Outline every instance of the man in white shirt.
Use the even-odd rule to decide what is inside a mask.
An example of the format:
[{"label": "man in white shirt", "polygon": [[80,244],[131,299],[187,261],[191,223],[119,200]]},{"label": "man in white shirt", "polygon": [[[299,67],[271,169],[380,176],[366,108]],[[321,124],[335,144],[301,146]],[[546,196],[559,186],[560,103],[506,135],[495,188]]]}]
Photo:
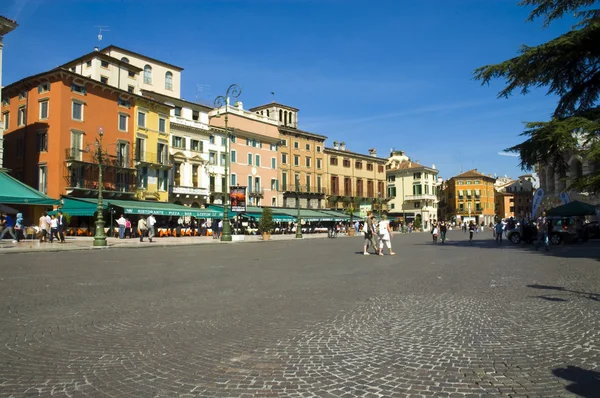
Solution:
[{"label": "man in white shirt", "polygon": [[152,242],[152,240],[155,235],[155,227],[156,221],[153,215],[151,215],[153,214],[149,215],[146,221],[146,222],[148,229],[148,233],[149,241]]},{"label": "man in white shirt", "polygon": [[116,221],[119,226],[119,237],[120,239],[124,239],[125,230],[126,226],[127,220],[125,219],[123,214],[121,214],[120,218]]},{"label": "man in white shirt", "polygon": [[218,238],[220,239],[222,233],[223,225],[223,220],[220,220],[218,224]]}]

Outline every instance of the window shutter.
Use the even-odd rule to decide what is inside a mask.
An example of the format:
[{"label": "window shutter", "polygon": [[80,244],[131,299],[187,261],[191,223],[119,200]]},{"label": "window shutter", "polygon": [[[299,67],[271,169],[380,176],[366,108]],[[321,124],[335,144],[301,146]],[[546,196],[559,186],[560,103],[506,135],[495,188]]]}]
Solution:
[{"label": "window shutter", "polygon": [[41,93],[42,91],[42,85],[40,85],[42,84],[38,85],[38,93]]}]

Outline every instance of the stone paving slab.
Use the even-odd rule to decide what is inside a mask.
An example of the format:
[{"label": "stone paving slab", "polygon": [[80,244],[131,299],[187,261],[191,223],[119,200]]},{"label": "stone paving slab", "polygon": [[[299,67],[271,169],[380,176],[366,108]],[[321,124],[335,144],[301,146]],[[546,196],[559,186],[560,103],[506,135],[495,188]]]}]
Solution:
[{"label": "stone paving slab", "polygon": [[83,262],[81,252],[25,253],[19,256],[2,256],[0,265],[0,396],[284,397],[597,397],[600,390],[600,281],[599,243],[557,247],[548,253],[535,251],[531,246],[497,245],[481,234],[470,244],[458,233],[451,233],[448,245],[432,245],[426,233],[394,237],[395,256],[362,256],[361,239],[323,239],[287,240],[258,245],[226,245],[182,246],[174,250],[158,247],[138,251],[126,250],[89,251]]}]

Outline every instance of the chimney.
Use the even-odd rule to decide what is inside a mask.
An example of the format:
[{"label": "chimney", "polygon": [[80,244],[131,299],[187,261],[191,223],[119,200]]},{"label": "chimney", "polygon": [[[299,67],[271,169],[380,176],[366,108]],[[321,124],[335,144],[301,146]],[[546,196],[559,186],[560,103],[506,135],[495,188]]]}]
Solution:
[{"label": "chimney", "polygon": [[235,104],[235,105],[239,110],[243,110],[243,103],[241,101],[237,101]]},{"label": "chimney", "polygon": [[345,151],[346,149],[345,144],[346,143],[342,142],[340,144],[340,150]]},{"label": "chimney", "polygon": [[377,153],[375,148],[372,148],[368,150],[369,154],[373,157],[377,157]]},{"label": "chimney", "polygon": [[436,170],[434,169],[436,169],[436,165],[434,163],[432,166],[432,169]]},{"label": "chimney", "polygon": [[339,149],[338,142],[336,141],[333,142],[334,149],[338,150]]},{"label": "chimney", "polygon": [[94,49],[94,51],[98,52],[99,51],[99,47],[95,46]]}]

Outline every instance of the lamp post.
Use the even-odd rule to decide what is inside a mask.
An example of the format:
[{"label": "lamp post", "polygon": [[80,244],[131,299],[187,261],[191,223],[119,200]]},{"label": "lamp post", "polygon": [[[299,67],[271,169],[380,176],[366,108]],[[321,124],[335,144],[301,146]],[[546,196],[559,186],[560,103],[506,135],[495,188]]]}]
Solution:
[{"label": "lamp post", "polygon": [[223,204],[223,229],[221,232],[221,241],[225,241],[229,242],[232,241],[231,228],[229,221],[228,200],[229,202],[229,180],[230,145],[229,144],[230,136],[228,128],[228,106],[230,97],[237,98],[241,95],[241,89],[237,84],[233,84],[228,87],[225,96],[217,96],[214,101],[214,107],[217,108],[217,115],[221,107],[225,106],[225,115],[224,120],[226,140],[226,150],[225,173],[225,188]]},{"label": "lamp post", "polygon": [[302,234],[301,223],[300,208],[299,203],[299,199],[300,191],[299,193],[300,184],[299,177],[298,174],[295,178],[296,203],[297,211],[297,222],[296,233],[295,238],[299,238],[297,239],[303,238]]},{"label": "lamp post", "polygon": [[102,162],[102,144],[103,130],[100,126],[98,133],[99,138],[97,138],[95,144],[97,148],[98,164],[99,169],[98,190],[97,217],[96,224],[96,229],[93,244],[93,246],[104,247],[102,246],[107,246],[106,236],[104,231],[104,227],[105,223],[103,219],[102,189],[102,179],[103,175]]}]

